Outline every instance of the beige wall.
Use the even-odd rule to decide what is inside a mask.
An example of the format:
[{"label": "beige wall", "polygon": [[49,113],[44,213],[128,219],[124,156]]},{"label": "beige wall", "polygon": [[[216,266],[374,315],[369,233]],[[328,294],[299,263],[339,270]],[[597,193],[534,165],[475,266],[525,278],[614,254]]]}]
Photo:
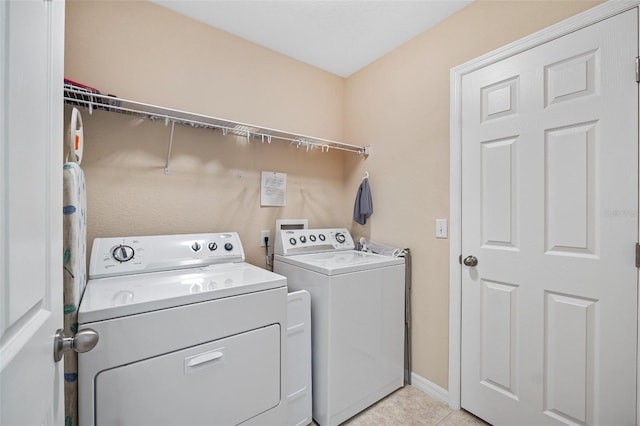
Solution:
[{"label": "beige wall", "polygon": [[[303,152],[284,143],[261,144],[207,130],[176,125],[169,175],[163,173],[170,131],[163,123],[144,121],[117,114],[97,112],[90,116],[84,112],[86,144],[83,164],[88,184],[88,237],[131,235],[226,231],[239,230],[249,262],[264,265],[263,249],[259,249],[260,229],[274,229],[276,218],[308,218],[313,227],[350,225],[350,209],[344,205],[344,160],[350,153]],[[344,79],[212,28],[148,2],[138,1],[68,1],[66,11],[65,76],[124,98],[341,141],[343,134]],[[260,207],[260,171],[275,171],[288,173],[287,207]]]},{"label": "beige wall", "polygon": [[[304,153],[281,143],[265,147],[200,129],[176,126],[170,176],[163,173],[169,130],[161,123],[143,122],[121,115],[99,112],[85,119],[86,149],[83,165],[88,179],[89,238],[118,235],[239,230],[250,262],[263,265],[262,251],[258,247],[259,229],[272,229],[276,218],[307,217],[312,227],[351,226],[355,237],[363,235],[377,241],[411,248],[414,256],[413,306],[414,372],[444,388],[448,387],[448,240],[434,239],[434,219],[449,217],[449,69],[588,8],[599,2],[567,1],[486,1],[480,0],[345,80],[201,24],[144,1],[68,1],[65,76],[123,97],[362,145],[371,144],[374,152],[366,161],[352,153]],[[286,172],[289,178],[286,208],[261,208],[259,204],[259,175],[262,170]],[[353,196],[365,170],[370,172],[375,212],[365,227],[350,222]]]},{"label": "beige wall", "polygon": [[599,2],[567,1],[480,1],[474,3],[347,79],[345,95],[345,138],[355,144],[372,143],[373,155],[364,162],[346,161],[347,187],[355,185],[365,170],[369,170],[375,211],[370,224],[364,227],[354,224],[353,233],[369,235],[374,241],[382,241],[411,248],[414,260],[413,275],[413,371],[445,389],[448,385],[448,343],[449,241],[434,238],[435,218],[448,218],[449,212],[449,69],[593,6]]}]

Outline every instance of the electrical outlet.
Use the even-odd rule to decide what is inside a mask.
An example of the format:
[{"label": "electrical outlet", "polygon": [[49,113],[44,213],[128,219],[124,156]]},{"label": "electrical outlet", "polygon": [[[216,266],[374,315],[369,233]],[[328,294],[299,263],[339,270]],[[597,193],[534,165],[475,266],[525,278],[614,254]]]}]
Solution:
[{"label": "electrical outlet", "polygon": [[265,243],[264,239],[267,238],[268,238],[269,243],[270,247],[272,244],[270,234],[270,230],[262,230],[260,234],[260,247],[265,247]]},{"label": "electrical outlet", "polygon": [[447,219],[436,219],[436,229],[435,234],[436,238],[448,238]]}]

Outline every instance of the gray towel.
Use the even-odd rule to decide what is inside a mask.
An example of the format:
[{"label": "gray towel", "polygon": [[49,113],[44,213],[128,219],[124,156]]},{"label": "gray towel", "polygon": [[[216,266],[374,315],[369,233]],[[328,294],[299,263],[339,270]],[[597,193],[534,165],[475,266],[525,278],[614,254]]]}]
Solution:
[{"label": "gray towel", "polygon": [[364,177],[358,189],[354,205],[353,220],[359,224],[364,225],[373,212],[373,208],[372,199],[368,178]]}]

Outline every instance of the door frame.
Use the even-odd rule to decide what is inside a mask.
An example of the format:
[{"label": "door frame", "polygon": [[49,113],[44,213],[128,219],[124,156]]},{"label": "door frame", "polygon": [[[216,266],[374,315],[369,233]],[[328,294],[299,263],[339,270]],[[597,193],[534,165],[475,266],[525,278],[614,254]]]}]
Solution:
[{"label": "door frame", "polygon": [[[462,206],[462,94],[462,78],[468,74],[492,64],[601,21],[628,10],[638,7],[640,0],[630,1],[608,1],[535,33],[451,69],[450,74],[450,220],[449,293],[449,375],[448,386],[449,406],[454,409],[461,409],[461,366],[462,311],[461,307],[462,297],[462,267],[458,260],[462,252],[462,234],[461,230]],[[637,391],[636,419],[640,419],[640,392]],[[640,373],[640,351],[637,353],[637,374]],[[640,317],[637,328],[640,334]]]}]

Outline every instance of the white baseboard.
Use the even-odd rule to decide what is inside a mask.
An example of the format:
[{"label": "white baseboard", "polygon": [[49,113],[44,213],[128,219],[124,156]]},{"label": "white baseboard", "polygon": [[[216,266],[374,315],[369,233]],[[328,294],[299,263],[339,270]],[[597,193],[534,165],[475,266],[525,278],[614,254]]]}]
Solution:
[{"label": "white baseboard", "polygon": [[411,374],[411,384],[433,398],[437,400],[446,404],[449,404],[449,392],[441,387],[417,374],[413,372]]}]

